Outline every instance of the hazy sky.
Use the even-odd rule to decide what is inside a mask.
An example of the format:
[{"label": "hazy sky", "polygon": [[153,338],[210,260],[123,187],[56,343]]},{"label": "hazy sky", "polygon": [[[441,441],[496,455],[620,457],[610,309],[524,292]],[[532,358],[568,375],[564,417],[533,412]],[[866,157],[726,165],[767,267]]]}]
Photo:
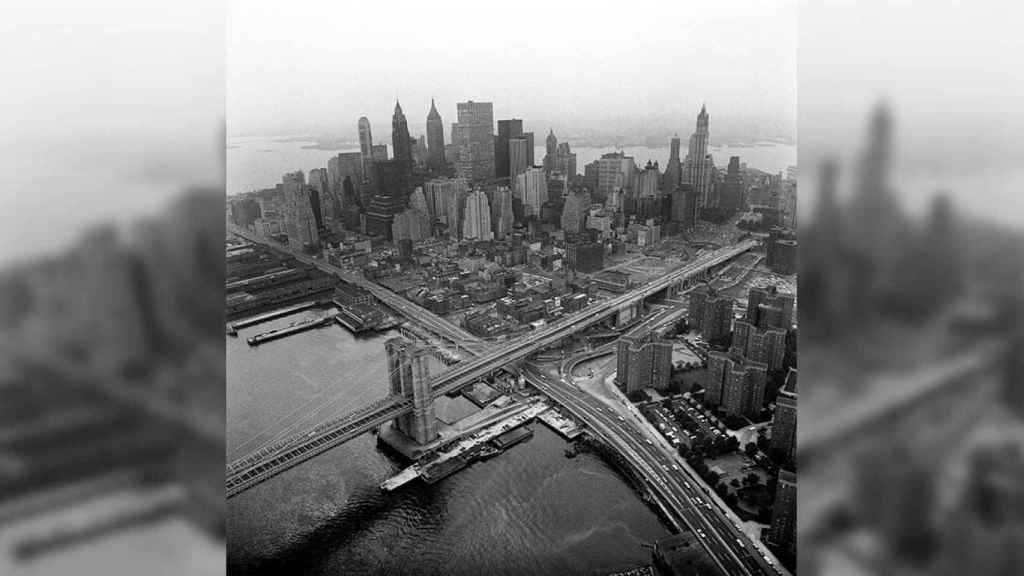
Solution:
[{"label": "hazy sky", "polygon": [[181,0],[171,3],[137,2],[133,0],[93,0],[85,3],[41,0],[13,5],[0,21],[0,72],[5,83],[0,95],[0,156],[4,164],[0,177],[0,264],[62,249],[77,238],[85,228],[101,223],[129,223],[144,215],[157,214],[189,185],[220,185],[223,173],[224,71],[224,8],[216,2]]},{"label": "hazy sky", "polygon": [[938,188],[949,191],[959,209],[1024,226],[1024,139],[1024,67],[1019,64],[1024,51],[1020,22],[1024,20],[1024,4],[994,0],[961,3],[954,0],[908,1],[807,1],[801,2],[799,10],[799,164],[801,168],[801,201],[813,202],[814,167],[823,154],[837,155],[844,161],[842,169],[847,176],[857,153],[862,150],[869,111],[881,99],[889,103],[894,123],[894,184],[905,205],[920,209]]},{"label": "hazy sky", "polygon": [[794,2],[709,2],[593,1],[584,3],[523,0],[513,2],[388,0],[375,2],[228,0],[228,130],[230,135],[263,135],[289,133],[354,135],[357,117],[367,115],[380,135],[388,134],[395,98],[400,98],[414,134],[422,131],[431,96],[435,97],[447,127],[455,118],[455,102],[467,100],[494,101],[496,118],[522,117],[527,128],[539,132],[620,126],[620,131],[644,125],[663,130],[666,123],[677,124],[680,132],[688,136],[701,102],[706,101],[719,134],[732,127],[757,126],[793,136],[795,124],[796,6]]}]

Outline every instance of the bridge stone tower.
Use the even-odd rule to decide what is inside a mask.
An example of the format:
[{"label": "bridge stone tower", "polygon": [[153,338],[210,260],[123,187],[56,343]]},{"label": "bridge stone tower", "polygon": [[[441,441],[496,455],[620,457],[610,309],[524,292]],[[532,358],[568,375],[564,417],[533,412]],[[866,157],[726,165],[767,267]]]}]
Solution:
[{"label": "bridge stone tower", "polygon": [[430,385],[428,362],[430,352],[429,348],[414,343],[402,338],[392,338],[385,342],[390,382],[391,395],[400,395],[412,401],[413,411],[395,419],[395,427],[408,437],[420,444],[427,444],[437,437],[437,426]]}]

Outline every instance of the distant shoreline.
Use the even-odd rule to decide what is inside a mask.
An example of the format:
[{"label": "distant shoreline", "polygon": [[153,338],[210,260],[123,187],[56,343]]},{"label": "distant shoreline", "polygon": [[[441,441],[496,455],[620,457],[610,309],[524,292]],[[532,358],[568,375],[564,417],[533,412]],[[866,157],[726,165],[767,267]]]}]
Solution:
[{"label": "distant shoreline", "polygon": [[[229,148],[237,147],[237,143],[232,145],[232,140],[245,139],[267,140],[282,143],[307,143],[300,148],[308,150],[335,151],[352,151],[357,150],[359,146],[358,142],[334,137],[321,137],[310,135],[294,135],[290,136],[233,136],[228,138]],[[652,143],[650,139],[639,140],[635,142],[624,142],[613,139],[596,139],[592,137],[575,138],[568,135],[565,139],[575,147],[619,149],[624,148],[661,148],[669,145],[670,139],[660,144]],[[761,146],[796,146],[795,142],[791,139],[783,137],[765,137],[753,141],[735,140],[709,143],[709,148],[751,148]]]}]

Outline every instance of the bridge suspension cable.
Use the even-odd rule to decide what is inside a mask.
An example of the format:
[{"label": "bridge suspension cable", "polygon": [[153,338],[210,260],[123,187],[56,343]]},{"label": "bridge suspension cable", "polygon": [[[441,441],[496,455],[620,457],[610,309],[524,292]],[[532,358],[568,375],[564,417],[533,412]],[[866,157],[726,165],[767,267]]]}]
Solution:
[{"label": "bridge suspension cable", "polygon": [[[323,404],[311,413],[301,417],[280,430],[248,452],[240,456],[236,460],[243,460],[251,457],[271,446],[286,440],[296,432],[302,424],[321,414],[329,407],[343,398],[349,401],[333,410],[342,410],[364,401],[369,394],[376,392],[375,388],[367,387],[354,397],[339,394],[333,399]],[[246,441],[244,445],[262,436],[271,428],[282,420],[289,417],[299,410],[306,407],[312,403],[322,399],[323,394],[318,394]],[[326,418],[316,424],[302,427],[318,430],[337,418]],[[388,372],[388,382],[404,365]],[[342,418],[352,415],[347,413]],[[239,451],[236,447],[235,454]]]}]

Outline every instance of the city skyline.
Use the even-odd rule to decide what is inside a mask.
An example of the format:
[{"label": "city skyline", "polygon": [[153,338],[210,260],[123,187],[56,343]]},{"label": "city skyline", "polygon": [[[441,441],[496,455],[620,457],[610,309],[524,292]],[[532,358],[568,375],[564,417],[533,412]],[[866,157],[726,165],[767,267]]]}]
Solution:
[{"label": "city skyline", "polygon": [[[322,19],[347,18],[338,4],[313,2],[287,6],[229,3],[228,65],[228,135],[280,134],[304,130],[346,136],[352,128],[338,128],[339,118],[350,114],[385,119],[389,111],[380,98],[406,101],[412,132],[421,133],[431,97],[437,101],[442,117],[451,122],[454,102],[474,99],[494,101],[496,118],[532,118],[537,133],[546,134],[549,126],[568,133],[580,126],[608,126],[617,132],[630,123],[659,127],[667,118],[684,116],[703,100],[715,101],[718,115],[736,119],[720,126],[723,135],[738,127],[762,126],[764,135],[795,137],[795,2],[767,5],[750,1],[727,8],[711,4],[694,11],[686,6],[651,2],[628,8],[638,14],[658,14],[647,26],[625,25],[614,3],[593,5],[587,31],[570,26],[581,15],[572,7],[533,3],[521,4],[504,16],[503,26],[521,31],[495,43],[490,31],[494,24],[485,12],[473,10],[470,3],[442,8],[404,2],[365,6],[360,12],[361,25],[346,28],[341,43],[329,35],[303,35],[300,39],[279,26],[284,10],[316,12]],[[384,30],[403,42],[383,42]],[[602,41],[609,35],[618,39],[613,44]],[[748,74],[734,74],[736,68],[746,69]],[[488,97],[499,84],[503,90]],[[396,12],[408,17],[394,20]]]}]

